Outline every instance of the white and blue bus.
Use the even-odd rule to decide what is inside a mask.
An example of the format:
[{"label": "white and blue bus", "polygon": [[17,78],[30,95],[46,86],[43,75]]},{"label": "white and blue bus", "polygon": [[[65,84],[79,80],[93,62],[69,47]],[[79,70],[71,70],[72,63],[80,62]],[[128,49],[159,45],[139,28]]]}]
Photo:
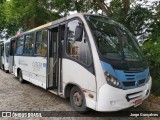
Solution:
[{"label": "white and blue bus", "polygon": [[70,102],[75,111],[83,112],[90,108],[97,111],[118,111],[133,106],[137,106],[141,104],[143,100],[149,96],[152,81],[149,73],[149,69],[146,61],[133,35],[122,25],[105,16],[98,15],[84,14],[77,13],[57,20],[20,34],[11,38],[10,61],[12,62],[11,66],[14,73],[19,79],[20,82],[28,81],[36,85],[48,90],[53,93],[62,97],[70,99]]}]

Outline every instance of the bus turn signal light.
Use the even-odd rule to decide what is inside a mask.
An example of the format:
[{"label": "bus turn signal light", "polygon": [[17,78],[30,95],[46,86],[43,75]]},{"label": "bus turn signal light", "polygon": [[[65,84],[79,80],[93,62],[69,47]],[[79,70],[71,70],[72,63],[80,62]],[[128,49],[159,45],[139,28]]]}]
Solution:
[{"label": "bus turn signal light", "polygon": [[93,94],[89,94],[87,95],[91,98],[94,98],[94,95]]}]

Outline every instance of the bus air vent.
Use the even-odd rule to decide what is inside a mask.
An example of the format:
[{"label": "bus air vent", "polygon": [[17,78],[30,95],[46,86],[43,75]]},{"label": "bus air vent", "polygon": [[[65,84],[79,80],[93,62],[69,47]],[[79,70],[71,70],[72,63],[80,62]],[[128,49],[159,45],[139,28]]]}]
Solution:
[{"label": "bus air vent", "polygon": [[129,80],[134,80],[136,76],[134,75],[136,74],[131,73],[127,73],[125,72],[126,79]]},{"label": "bus air vent", "polygon": [[138,91],[140,92],[137,92],[129,94],[126,95],[126,98],[128,102],[135,99],[139,98],[144,95],[144,92],[142,91]]},{"label": "bus air vent", "polygon": [[140,85],[145,83],[145,79],[141,79],[143,80],[139,80],[138,83]]},{"label": "bus air vent", "polygon": [[123,84],[126,88],[127,87],[135,86],[135,81],[131,81],[133,82],[123,82]]}]

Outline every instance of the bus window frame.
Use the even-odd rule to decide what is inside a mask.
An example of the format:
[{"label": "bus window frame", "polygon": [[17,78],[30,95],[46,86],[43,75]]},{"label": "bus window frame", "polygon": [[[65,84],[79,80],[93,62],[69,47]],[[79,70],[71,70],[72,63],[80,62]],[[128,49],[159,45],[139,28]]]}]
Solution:
[{"label": "bus window frame", "polygon": [[[75,18],[68,19],[66,23],[65,28],[66,29],[65,32],[65,40],[64,47],[65,55],[64,53],[65,57],[65,58],[69,59],[77,63],[86,68],[92,68],[93,66],[93,73],[95,74],[94,66],[93,57],[91,46],[89,39],[89,38],[85,25],[84,27],[84,23],[80,17],[73,17]],[[86,39],[87,37],[86,41],[88,41],[88,45],[90,53],[91,60],[89,65],[86,64],[68,55],[67,51],[65,50],[67,50],[67,46],[68,34],[68,29],[67,31],[68,23],[74,20],[79,20],[83,25],[83,31],[86,35]]]},{"label": "bus window frame", "polygon": [[47,30],[47,36],[49,31],[49,30],[48,26],[47,28],[40,29],[36,31],[34,31],[34,43],[33,52],[33,56],[38,57],[47,57],[48,53],[48,40],[49,36],[48,35],[47,41],[47,45],[46,52],[47,50],[46,55],[38,54],[35,53],[36,48],[37,34],[37,33],[41,31],[41,37],[42,43],[40,44],[43,44],[43,40],[42,35],[44,30]]},{"label": "bus window frame", "polygon": [[6,57],[9,57],[10,55],[10,42],[6,42],[5,45],[5,53]]},{"label": "bus window frame", "polygon": [[[35,44],[34,46],[35,42],[35,32],[31,32],[24,35],[24,44],[23,48],[24,46],[23,50],[23,54],[21,55],[26,56],[34,56],[34,48]],[[27,35],[31,35],[29,34],[33,34],[33,49],[32,47],[33,51],[32,49],[32,54],[25,54],[24,51],[25,46],[26,38]]]},{"label": "bus window frame", "polygon": [[[24,36],[26,35],[21,35],[23,36],[14,37],[16,38],[12,39],[16,41],[16,47],[15,51],[14,56],[23,56],[24,48],[24,43],[25,37]],[[16,53],[17,49],[17,42],[20,37],[24,37],[23,42],[23,47],[22,54],[18,54]]]},{"label": "bus window frame", "polygon": [[9,56],[14,56],[15,54],[15,49],[12,48],[12,42],[14,41],[16,45],[16,40],[13,38],[11,38],[10,43],[10,47]]}]

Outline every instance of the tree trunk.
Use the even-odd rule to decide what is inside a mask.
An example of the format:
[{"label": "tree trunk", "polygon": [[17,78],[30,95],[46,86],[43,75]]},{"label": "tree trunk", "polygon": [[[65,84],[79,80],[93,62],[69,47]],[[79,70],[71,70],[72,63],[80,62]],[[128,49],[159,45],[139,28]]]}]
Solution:
[{"label": "tree trunk", "polygon": [[104,0],[96,0],[96,1],[98,4],[101,10],[107,14],[107,16],[110,16],[108,17],[112,16],[112,13],[109,7],[110,6],[106,6],[108,5],[104,3]]},{"label": "tree trunk", "polygon": [[130,8],[130,0],[122,0],[124,10],[125,14],[127,14]]}]

